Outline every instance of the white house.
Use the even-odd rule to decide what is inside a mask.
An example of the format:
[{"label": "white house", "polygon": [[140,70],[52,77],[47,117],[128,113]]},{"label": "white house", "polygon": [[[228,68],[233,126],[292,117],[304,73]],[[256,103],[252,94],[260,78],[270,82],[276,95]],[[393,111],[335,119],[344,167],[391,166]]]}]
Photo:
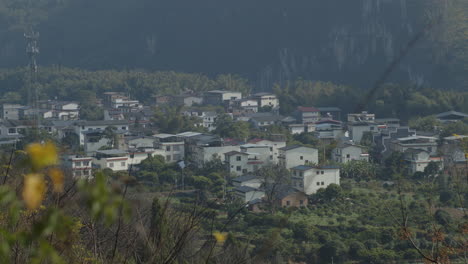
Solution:
[{"label": "white house", "polygon": [[307,107],[299,106],[296,111],[295,114],[296,119],[300,122],[304,124],[307,123],[312,123],[316,122],[320,120],[320,110],[314,107]]},{"label": "white house", "polygon": [[203,103],[209,105],[222,105],[229,101],[233,101],[235,100],[242,99],[242,93],[240,92],[228,91],[217,90],[213,90],[211,91],[205,92],[203,96]]},{"label": "white house", "polygon": [[318,164],[318,150],[313,148],[297,145],[293,145],[291,146],[287,146],[279,149],[279,164],[283,166],[288,169],[301,165],[306,165],[307,163]]},{"label": "white house", "polygon": [[429,152],[425,150],[421,149],[417,149],[409,148],[411,149],[406,149],[404,153],[405,160],[408,164],[408,172],[412,174],[416,172],[423,172],[425,169],[429,164],[431,162],[441,163],[442,159],[439,157],[431,157]]},{"label": "white house", "polygon": [[366,132],[375,133],[373,132],[378,132],[378,124],[372,121],[364,121],[360,122],[354,122],[348,123],[348,129],[350,137],[353,141],[354,142],[358,144],[361,142],[363,136]]},{"label": "white house", "polygon": [[[228,171],[231,173],[239,176],[247,173],[251,173],[257,170],[266,165],[271,163],[269,160],[269,147],[261,148],[242,148],[241,146],[241,151],[232,151],[224,154],[225,156],[225,161],[228,167]],[[250,151],[256,151],[255,153]]]},{"label": "white house", "polygon": [[247,203],[257,199],[260,199],[266,195],[263,191],[247,186],[239,186],[234,189],[234,196],[242,201],[242,202]]},{"label": "white house", "polygon": [[390,149],[394,151],[404,152],[409,149],[421,149],[427,151],[432,156],[437,155],[437,138],[433,137],[420,136],[412,136],[400,138],[392,141],[390,145]]},{"label": "white house", "polygon": [[194,150],[194,151],[191,156],[192,161],[198,168],[202,168],[206,163],[215,159],[218,158],[223,161],[224,155],[224,154],[229,152],[234,151],[240,152],[240,146],[233,146],[229,145],[227,146],[197,146]]},{"label": "white house", "polygon": [[128,152],[115,149],[110,150],[100,150],[96,152],[96,156],[93,159],[93,163],[99,168],[104,169],[108,168],[114,171],[124,171],[128,170],[129,166],[128,159]]},{"label": "white house", "polygon": [[307,195],[315,194],[320,188],[325,188],[331,184],[340,184],[340,171],[339,167],[335,166],[307,166],[302,165],[291,168],[292,176],[292,183],[293,187],[303,192]]},{"label": "white house", "polygon": [[158,134],[153,136],[155,139],[154,147],[155,151],[154,155],[160,155],[164,157],[166,162],[175,162],[179,161],[184,160],[185,154],[185,145],[184,141],[179,138],[175,135],[171,134]]},{"label": "white house", "polygon": [[268,146],[270,149],[270,155],[272,155],[272,158],[270,159],[272,163],[277,164],[279,161],[279,157],[280,153],[279,149],[286,147],[286,141],[282,140],[275,140],[257,139],[253,139],[249,141],[249,143],[259,145]]},{"label": "white house", "polygon": [[84,137],[84,132],[87,131],[100,130],[104,130],[108,127],[113,127],[117,129],[118,130],[123,130],[128,131],[129,129],[129,125],[128,121],[122,120],[93,121],[89,121],[81,120],[82,121],[77,121],[72,124],[74,131],[79,137],[80,141],[80,145],[83,146],[85,142]]},{"label": "white house", "polygon": [[262,93],[257,93],[252,95],[252,98],[256,100],[257,100],[259,108],[260,107],[265,107],[267,106],[273,108],[271,109],[275,109],[279,108],[279,100],[275,94],[271,93],[270,93],[260,92]]},{"label": "white house", "polygon": [[332,155],[331,159],[336,162],[343,163],[348,162],[354,160],[360,160],[369,161],[369,154],[365,151],[364,147],[350,143],[345,142],[340,144],[334,149],[333,148],[331,156]]},{"label": "white house", "polygon": [[65,162],[66,169],[70,169],[73,177],[82,178],[88,178],[88,179],[93,177],[92,173],[93,161],[92,163],[93,159],[92,157],[84,157],[78,156],[74,155],[76,156],[69,156]]},{"label": "white house", "polygon": [[245,186],[258,189],[259,188],[260,188],[263,182],[262,179],[258,178],[257,176],[248,174],[248,175],[241,176],[233,178],[232,181],[233,186],[237,187],[244,186]]}]

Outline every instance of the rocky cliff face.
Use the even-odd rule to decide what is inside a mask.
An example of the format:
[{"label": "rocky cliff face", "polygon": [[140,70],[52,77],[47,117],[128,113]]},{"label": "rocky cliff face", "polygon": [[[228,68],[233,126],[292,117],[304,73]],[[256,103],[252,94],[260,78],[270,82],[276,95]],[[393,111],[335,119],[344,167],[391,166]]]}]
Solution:
[{"label": "rocky cliff face", "polygon": [[[421,30],[426,22],[441,13],[447,13],[450,8],[448,1],[414,0],[311,0],[307,1],[253,0],[170,0],[111,0],[94,1],[88,0],[69,0],[65,6],[42,20],[38,25],[41,35],[41,49],[40,64],[54,64],[90,68],[145,68],[153,70],[174,70],[214,74],[228,72],[241,74],[256,81],[258,89],[269,90],[274,82],[290,80],[298,77],[331,81],[362,86],[369,86],[416,33]],[[441,46],[435,44],[439,36],[435,33],[423,39],[417,44],[391,77],[393,81],[411,82],[420,85],[450,85],[462,87],[463,80],[451,78],[450,62],[434,55]],[[25,65],[24,42],[19,31],[1,29],[0,34],[0,67]]]}]

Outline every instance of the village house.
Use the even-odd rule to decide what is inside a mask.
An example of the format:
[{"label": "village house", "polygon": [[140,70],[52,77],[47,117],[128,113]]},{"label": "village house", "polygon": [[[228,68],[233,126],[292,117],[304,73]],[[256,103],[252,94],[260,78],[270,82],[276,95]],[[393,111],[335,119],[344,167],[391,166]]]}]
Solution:
[{"label": "village house", "polygon": [[278,109],[279,107],[279,100],[275,94],[271,93],[264,92],[260,92],[252,95],[251,98],[257,101],[260,108],[265,107],[270,107],[273,109]]},{"label": "village house", "polygon": [[233,151],[225,153],[225,162],[228,168],[229,172],[239,176],[248,173],[254,172],[264,166],[272,163],[272,157],[269,146],[264,146],[253,144],[246,144],[240,146],[241,151]]},{"label": "village house", "polygon": [[70,123],[73,128],[75,135],[76,133],[79,137],[79,141],[81,146],[83,146],[85,141],[84,140],[84,133],[88,131],[100,130],[104,130],[109,127],[113,127],[117,130],[121,130],[128,131],[129,129],[129,125],[128,121],[124,120],[102,120],[94,121],[78,120],[80,121],[75,121],[71,123]]},{"label": "village house", "polygon": [[433,137],[420,136],[412,136],[408,137],[398,138],[390,143],[390,149],[393,151],[398,151],[404,153],[408,149],[419,149],[427,151],[429,155],[433,156],[437,155],[437,138]]},{"label": "village house", "polygon": [[332,155],[331,159],[336,162],[341,163],[345,163],[354,160],[360,160],[369,161],[369,155],[365,149],[364,147],[350,143],[351,142],[345,142],[344,143],[340,143],[337,147],[332,150]]},{"label": "village house", "polygon": [[154,145],[154,151],[155,149],[154,155],[160,155],[164,157],[166,162],[175,162],[179,161],[184,160],[185,150],[185,145],[184,141],[175,135],[171,134],[157,134],[153,136],[155,138]]},{"label": "village house", "polygon": [[275,192],[273,194],[274,201],[274,205],[278,207],[304,207],[308,205],[308,199],[307,195],[303,192],[293,187],[286,185],[282,186],[279,186]]},{"label": "village house", "polygon": [[351,139],[354,143],[359,144],[365,134],[365,133],[369,133],[374,134],[372,133],[378,132],[378,124],[372,121],[355,121],[353,122],[349,122],[348,125],[348,129],[349,135]]},{"label": "village house", "polygon": [[89,179],[93,177],[92,173],[93,163],[93,158],[84,156],[70,155],[72,156],[67,156],[63,163],[64,167],[71,171],[73,177],[76,178],[85,178]]},{"label": "village house", "polygon": [[179,95],[172,97],[172,102],[174,105],[181,106],[191,107],[197,105],[201,105],[203,102],[203,98],[202,96],[198,96],[194,94],[181,94],[183,95]]},{"label": "village house", "polygon": [[262,179],[261,179],[254,175],[250,174],[247,174],[242,176],[236,177],[232,179],[232,183],[234,187],[246,186],[257,189],[261,187],[263,182]]},{"label": "village house", "polygon": [[278,159],[280,165],[288,169],[301,165],[305,165],[309,163],[312,164],[318,164],[318,150],[313,148],[297,145],[293,145],[291,146],[287,146],[279,149],[279,155]]},{"label": "village house", "polygon": [[455,122],[468,118],[468,114],[455,111],[450,111],[442,113],[436,115],[436,118],[443,123],[454,122]]},{"label": "village house", "polygon": [[367,111],[364,111],[360,113],[352,113],[347,115],[347,122],[375,122],[375,114],[368,113]]},{"label": "village house", "polygon": [[337,107],[317,107],[317,108],[320,112],[320,116],[323,118],[331,119],[333,120],[337,120],[341,121],[341,109]]},{"label": "village house", "polygon": [[20,114],[19,116],[20,109],[25,107],[19,104],[13,104],[5,103],[1,105],[1,109],[2,108],[0,112],[1,116],[0,118],[6,120],[19,120],[20,118]]},{"label": "village house", "polygon": [[331,184],[340,184],[340,171],[339,167],[335,166],[309,166],[302,165],[291,168],[292,176],[292,186],[298,190],[305,193],[306,195],[310,195],[316,193],[319,189],[323,188],[327,188]]},{"label": "village house", "polygon": [[331,141],[335,140],[344,136],[344,133],[341,121],[327,119],[323,119],[315,123],[315,130],[313,133],[315,137],[323,141],[331,142]]},{"label": "village house", "polygon": [[375,143],[375,147],[376,151],[380,153],[380,157],[382,161],[392,153],[390,146],[392,141],[398,138],[402,138],[407,137],[414,136],[416,135],[416,131],[405,126],[405,127],[388,128],[380,130],[378,133],[373,133],[373,142]]},{"label": "village house", "polygon": [[290,133],[294,135],[294,134],[309,133],[313,132],[316,130],[316,126],[315,123],[307,123],[305,124],[288,124],[287,126]]},{"label": "village house", "polygon": [[247,186],[238,186],[240,187],[235,187],[233,191],[233,196],[238,199],[244,203],[248,203],[257,199],[260,199],[265,196],[264,192],[258,189]]},{"label": "village house", "polygon": [[129,166],[128,161],[128,153],[125,151],[114,149],[108,150],[102,150],[96,151],[95,157],[93,157],[93,164],[97,166],[98,168],[103,169],[109,168],[113,171],[124,171],[128,170]]},{"label": "village house", "polygon": [[283,139],[273,140],[269,140],[256,138],[249,141],[248,143],[253,144],[267,146],[270,148],[270,155],[272,155],[272,157],[271,162],[275,164],[279,163],[279,156],[280,154],[279,149],[285,147],[286,147],[286,141]]},{"label": "village house", "polygon": [[203,104],[210,105],[224,105],[230,101],[239,100],[237,99],[242,99],[242,93],[240,92],[228,91],[217,90],[213,90],[211,91],[205,92],[203,96]]},{"label": "village house", "polygon": [[244,99],[239,99],[232,101],[232,104],[231,108],[232,108],[231,112],[247,113],[257,113],[259,105],[257,101],[253,99],[246,98]]},{"label": "village house", "polygon": [[439,157],[431,157],[429,152],[425,150],[421,149],[418,149],[410,148],[405,150],[404,155],[405,161],[407,162],[408,166],[408,171],[410,174],[414,174],[416,172],[423,172],[430,162],[435,162],[441,165],[440,162],[441,164],[442,159]]},{"label": "village house", "polygon": [[285,117],[269,112],[266,112],[262,113],[258,113],[247,115],[246,116],[249,122],[256,128],[262,128],[273,125],[280,124],[283,118]]},{"label": "village house", "polygon": [[199,119],[199,122],[195,125],[200,127],[204,127],[208,129],[208,131],[212,131],[216,129],[215,124],[218,115],[217,113],[213,111],[209,111],[194,109],[189,109],[185,111],[184,110],[183,115],[189,117],[195,117]]},{"label": "village house", "polygon": [[320,120],[320,110],[314,107],[307,107],[299,106],[295,112],[294,115],[297,121],[303,124],[308,123],[314,123]]}]

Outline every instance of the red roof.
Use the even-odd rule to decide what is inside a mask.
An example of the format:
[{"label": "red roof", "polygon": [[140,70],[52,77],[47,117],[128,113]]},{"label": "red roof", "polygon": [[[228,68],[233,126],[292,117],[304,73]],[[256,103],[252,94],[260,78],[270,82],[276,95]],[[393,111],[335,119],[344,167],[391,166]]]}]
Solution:
[{"label": "red roof", "polygon": [[264,139],[259,138],[255,138],[248,141],[250,143],[257,143],[264,140]]},{"label": "red roof", "polygon": [[316,109],[318,108],[312,107],[307,107],[299,106],[298,109],[298,111],[303,112],[320,112],[320,110]]}]

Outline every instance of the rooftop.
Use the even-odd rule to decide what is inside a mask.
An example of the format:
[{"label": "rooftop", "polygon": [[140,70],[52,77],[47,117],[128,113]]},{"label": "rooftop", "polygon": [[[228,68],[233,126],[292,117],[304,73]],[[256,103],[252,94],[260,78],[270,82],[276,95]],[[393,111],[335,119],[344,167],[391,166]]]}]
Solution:
[{"label": "rooftop", "polygon": [[245,175],[233,178],[232,181],[235,182],[244,182],[256,179],[258,179],[257,176],[250,174],[246,174],[248,175]]},{"label": "rooftop", "polygon": [[235,190],[236,191],[240,192],[245,193],[253,191],[257,191],[257,189],[247,186],[238,186],[240,187],[236,187]]},{"label": "rooftop", "polygon": [[306,107],[300,106],[296,109],[298,109],[298,111],[303,112],[320,112],[320,110],[314,107]]}]

